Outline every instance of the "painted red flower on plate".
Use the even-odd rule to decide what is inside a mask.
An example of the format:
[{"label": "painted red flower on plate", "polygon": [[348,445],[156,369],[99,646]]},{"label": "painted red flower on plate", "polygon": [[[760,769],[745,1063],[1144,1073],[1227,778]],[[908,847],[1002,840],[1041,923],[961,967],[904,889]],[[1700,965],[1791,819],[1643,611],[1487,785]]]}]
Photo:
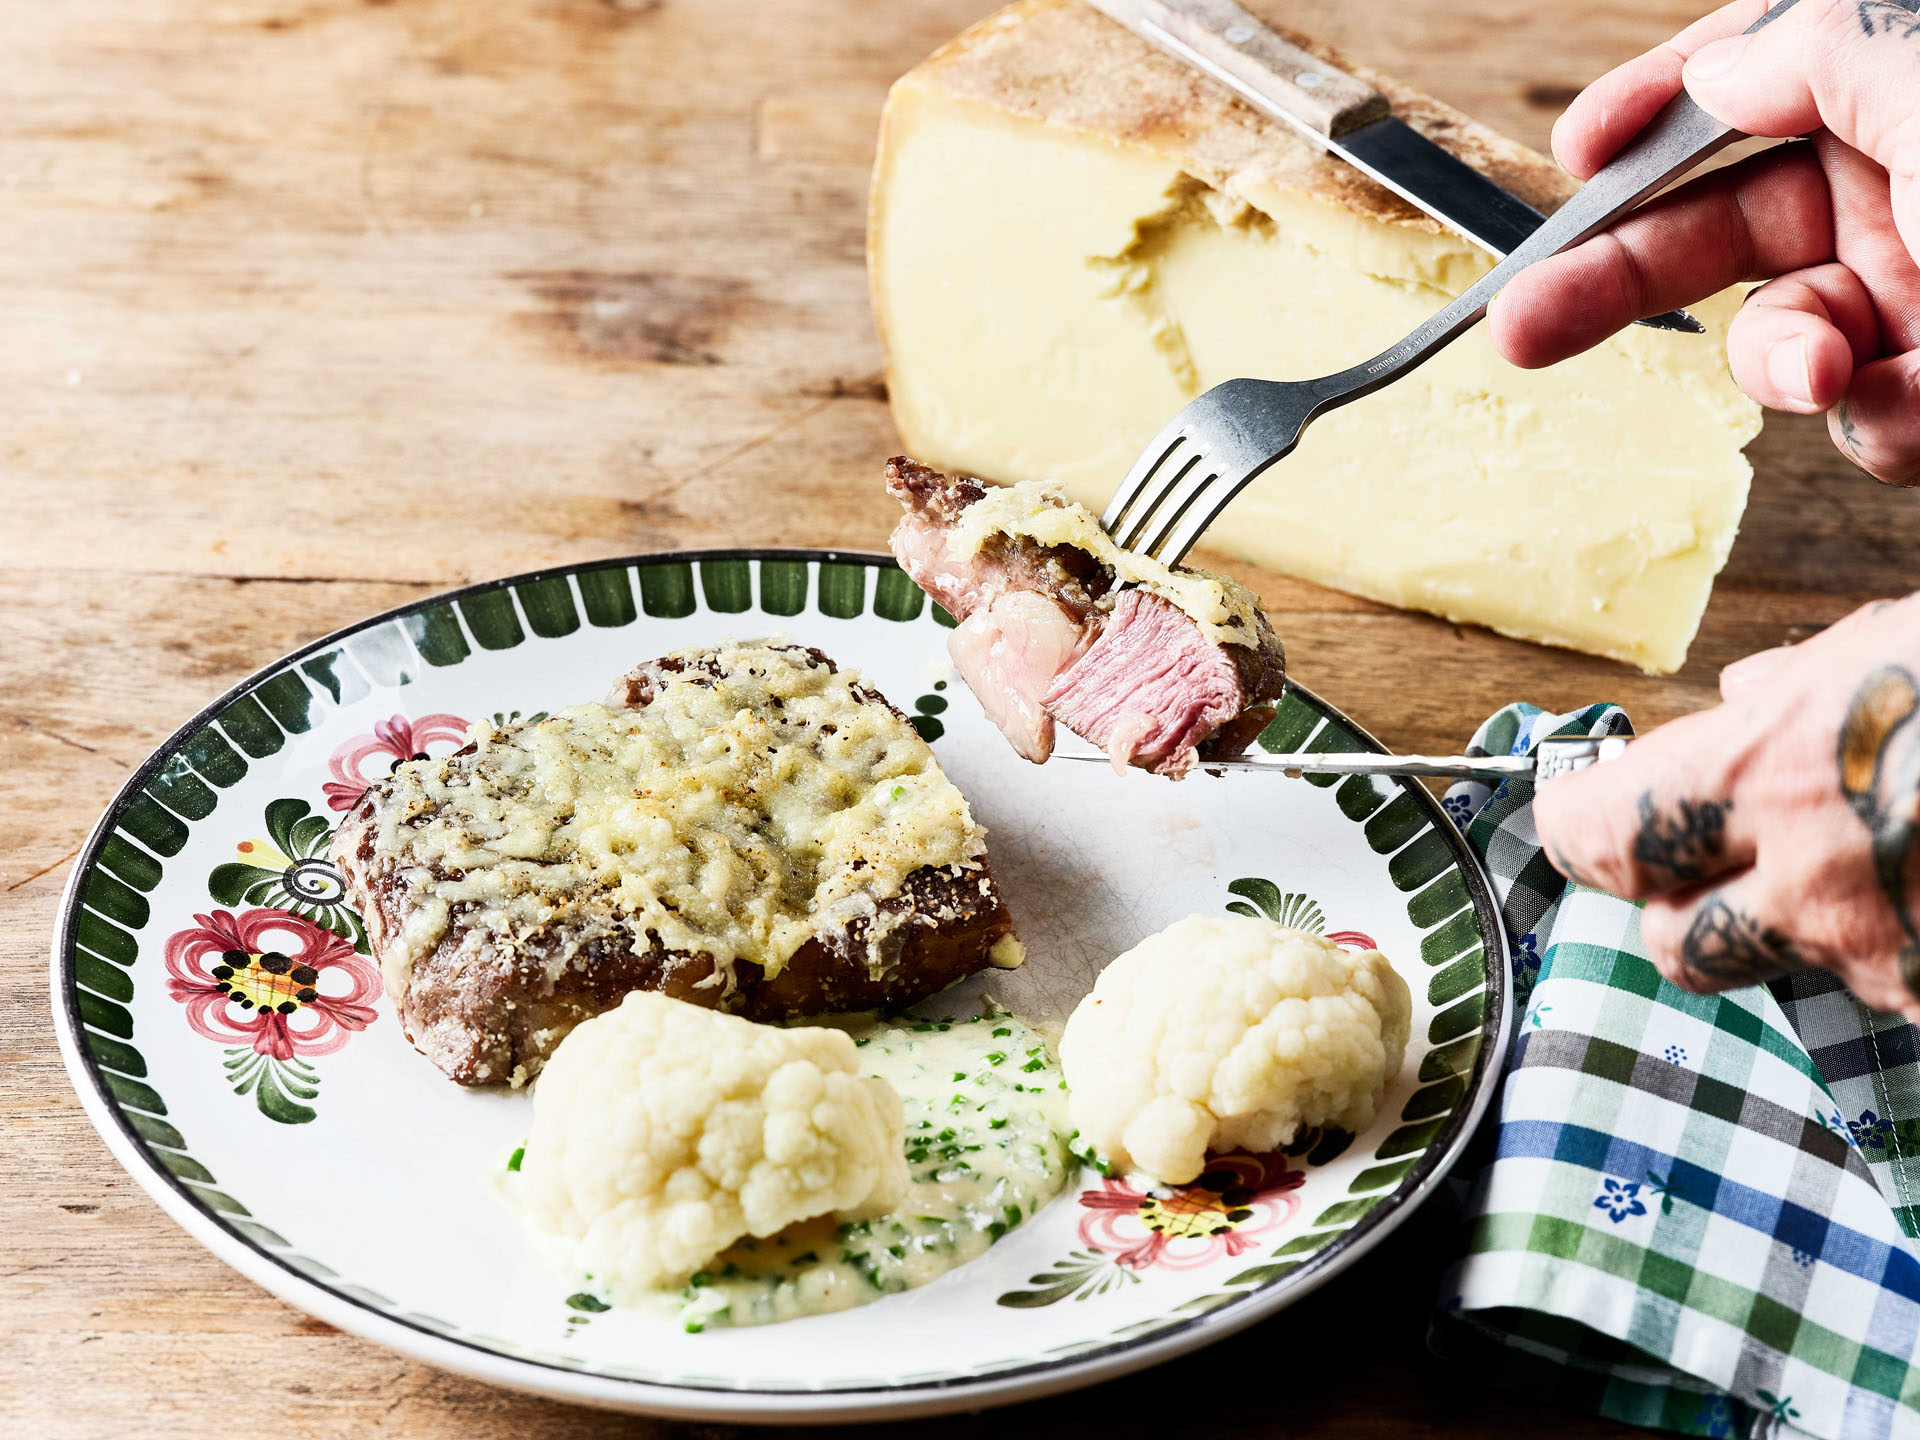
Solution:
[{"label": "painted red flower on plate", "polygon": [[1289,1170],[1284,1154],[1257,1156],[1240,1153],[1212,1158],[1206,1172],[1189,1185],[1144,1191],[1123,1180],[1107,1176],[1099,1189],[1082,1192],[1079,1203],[1090,1212],[1080,1219],[1079,1232],[1083,1244],[1112,1255],[1115,1264],[1137,1270],[1159,1267],[1177,1271],[1203,1267],[1223,1255],[1232,1257],[1252,1248],[1257,1240],[1283,1225],[1298,1211],[1299,1198],[1291,1193],[1305,1181],[1304,1170]]},{"label": "painted red flower on plate", "polygon": [[436,744],[457,746],[464,743],[469,722],[452,714],[434,713],[412,719],[399,713],[374,725],[372,733],[349,740],[335,750],[329,760],[330,779],[322,785],[329,808],[339,813],[350,810],[369,785],[389,774],[398,762],[428,758],[429,747]]},{"label": "painted red flower on plate", "polygon": [[218,1043],[247,1045],[260,1054],[279,1061],[332,1053],[377,1017],[372,1003],[381,987],[378,972],[346,939],[282,909],[260,908],[236,914],[217,909],[169,938],[165,953],[170,997],[186,1006],[188,1022],[195,1032]]}]

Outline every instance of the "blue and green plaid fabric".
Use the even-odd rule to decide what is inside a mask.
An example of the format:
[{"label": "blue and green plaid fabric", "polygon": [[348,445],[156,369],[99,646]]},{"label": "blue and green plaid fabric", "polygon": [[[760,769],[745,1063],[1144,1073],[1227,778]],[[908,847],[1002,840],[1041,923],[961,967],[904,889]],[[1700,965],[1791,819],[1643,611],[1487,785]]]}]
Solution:
[{"label": "blue and green plaid fabric", "polygon": [[[1468,1193],[1466,1251],[1444,1281],[1433,1341],[1444,1353],[1473,1358],[1502,1383],[1630,1422],[1705,1436],[1920,1437],[1920,1260],[1911,1241],[1920,1195],[1920,1070],[1912,1025],[1868,1011],[1822,974],[1705,998],[1665,983],[1642,952],[1637,905],[1564,883],[1544,859],[1531,824],[1532,784],[1510,780],[1499,787],[1455,786],[1445,804],[1484,861],[1499,895],[1512,942],[1518,1022],[1507,1078]],[[1516,705],[1492,717],[1474,739],[1477,753],[1524,753],[1546,734],[1626,732],[1625,715],[1608,705],[1560,716]]]}]

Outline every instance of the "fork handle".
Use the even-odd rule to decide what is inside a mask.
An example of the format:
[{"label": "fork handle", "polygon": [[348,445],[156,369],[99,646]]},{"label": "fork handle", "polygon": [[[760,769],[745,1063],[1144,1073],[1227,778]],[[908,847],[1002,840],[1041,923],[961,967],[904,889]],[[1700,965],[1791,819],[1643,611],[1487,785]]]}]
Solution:
[{"label": "fork handle", "polygon": [[1177,54],[1189,55],[1281,106],[1294,120],[1330,139],[1390,114],[1390,102],[1381,92],[1288,42],[1232,0],[1091,0],[1092,4],[1110,18],[1158,41]]},{"label": "fork handle", "polygon": [[[1373,392],[1420,364],[1481,319],[1498,292],[1525,268],[1593,237],[1676,178],[1744,136],[1698,107],[1683,90],[1630,142],[1534,232],[1475,284],[1389,349],[1370,360],[1313,383],[1311,389],[1320,400],[1313,415]],[[1780,0],[1745,33],[1754,33],[1784,15],[1798,0]]]}]

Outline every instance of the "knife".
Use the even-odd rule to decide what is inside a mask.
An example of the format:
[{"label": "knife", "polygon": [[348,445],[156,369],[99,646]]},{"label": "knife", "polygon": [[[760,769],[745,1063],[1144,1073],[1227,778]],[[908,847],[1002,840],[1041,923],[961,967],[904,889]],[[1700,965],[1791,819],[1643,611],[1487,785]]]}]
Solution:
[{"label": "knife", "polygon": [[[1232,0],[1089,0],[1099,11],[1223,84],[1256,109],[1291,126],[1500,260],[1544,222],[1546,216],[1395,117],[1386,95],[1288,42]],[[1650,328],[1694,334],[1705,333],[1702,324],[1682,310],[1638,320]]]},{"label": "knife", "polygon": [[[1208,772],[1235,771],[1269,771],[1297,777],[1305,774],[1372,775],[1498,780],[1523,777],[1539,783],[1620,757],[1629,746],[1629,736],[1591,737],[1568,736],[1543,738],[1530,754],[1514,756],[1463,756],[1441,757],[1368,753],[1270,753],[1256,750],[1230,759],[1199,759],[1195,767]],[[1055,751],[1053,758],[1107,764],[1111,759],[1101,752]]]}]

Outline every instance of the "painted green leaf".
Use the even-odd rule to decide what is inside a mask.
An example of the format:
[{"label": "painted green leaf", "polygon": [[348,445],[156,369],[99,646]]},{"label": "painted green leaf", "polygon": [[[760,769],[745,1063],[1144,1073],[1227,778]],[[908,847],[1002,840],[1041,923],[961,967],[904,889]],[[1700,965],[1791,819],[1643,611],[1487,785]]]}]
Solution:
[{"label": "painted green leaf", "polygon": [[1464,995],[1483,989],[1486,978],[1486,969],[1482,955],[1477,952],[1466,956],[1433,976],[1429,982],[1428,997],[1434,1006],[1446,1006]]},{"label": "painted green leaf", "polygon": [[167,1107],[157,1091],[143,1082],[104,1071],[101,1076],[118,1102],[124,1106],[162,1116],[167,1115]]},{"label": "painted green leaf", "polygon": [[1469,1071],[1478,1055],[1482,1036],[1477,1032],[1445,1046],[1429,1051],[1423,1059],[1417,1077],[1424,1082],[1440,1079],[1448,1075]]},{"label": "painted green leaf", "polygon": [[255,695],[245,695],[230,705],[216,718],[224,732],[249,755],[255,758],[264,758],[278,752],[284,746],[284,732],[273,722]]},{"label": "painted green leaf", "polygon": [[83,895],[87,907],[131,930],[143,929],[150,917],[150,907],[146,897],[101,868],[96,869],[87,879]]},{"label": "painted green leaf", "polygon": [[289,669],[272,676],[254,689],[252,695],[284,730],[294,734],[305,733],[311,726],[315,696],[295,671]]},{"label": "painted green leaf", "polygon": [[1298,1261],[1260,1265],[1240,1272],[1228,1278],[1224,1283],[1229,1286],[1241,1286],[1263,1284],[1281,1278],[1298,1267]]},{"label": "painted green leaf", "polygon": [[1429,1027],[1429,1042],[1437,1047],[1481,1028],[1485,1009],[1485,996],[1483,992],[1473,995],[1435,1016]]},{"label": "painted green leaf", "polygon": [[1454,865],[1454,854],[1445,837],[1437,830],[1430,831],[1391,857],[1388,874],[1397,888],[1404,891],[1413,890],[1425,884]]},{"label": "painted green leaf", "polygon": [[123,1039],[130,1039],[134,1032],[131,1014],[120,1005],[83,989],[77,994],[77,1006],[84,1023]]},{"label": "painted green leaf", "polygon": [[132,935],[88,910],[82,910],[77,920],[74,933],[77,944],[120,965],[132,965],[137,958],[138,950],[137,943]]},{"label": "painted green leaf", "polygon": [[460,663],[472,652],[453,609],[445,603],[402,617],[400,623],[419,654],[432,666],[443,667]]},{"label": "painted green leaf", "polygon": [[535,634],[544,638],[555,638],[572,633],[580,627],[579,616],[573,601],[571,588],[565,576],[556,576],[516,587],[515,591],[529,626]]},{"label": "painted green leaf", "polygon": [[1300,750],[1307,737],[1321,721],[1322,716],[1296,694],[1289,692],[1282,699],[1276,710],[1275,717],[1257,739],[1257,744],[1270,753],[1294,752]]},{"label": "painted green leaf", "polygon": [[700,563],[702,591],[708,609],[718,613],[740,613],[752,608],[751,566],[745,560],[707,560]]},{"label": "painted green leaf", "polygon": [[119,817],[119,825],[150,850],[162,856],[172,857],[183,848],[188,836],[187,826],[176,816],[162,807],[151,797],[143,793],[133,799]]},{"label": "painted green leaf", "polygon": [[177,814],[191,820],[200,820],[211,814],[217,805],[217,795],[187,764],[183,757],[175,756],[150,780],[146,788],[149,795]]},{"label": "painted green leaf", "polygon": [[1475,910],[1470,907],[1459,912],[1439,927],[1423,937],[1421,951],[1423,962],[1430,966],[1439,965],[1455,958],[1470,948],[1479,946],[1481,939]]},{"label": "painted green leaf", "polygon": [[371,688],[365,677],[340,649],[311,657],[298,667],[340,705],[352,704],[367,694]]},{"label": "painted green leaf", "polygon": [[805,562],[766,560],[759,563],[760,608],[770,614],[789,616],[798,614],[805,608],[808,591],[808,569]]},{"label": "painted green leaf", "polygon": [[1397,1185],[1423,1157],[1416,1155],[1393,1163],[1371,1167],[1361,1172],[1349,1185],[1349,1192],[1357,1194],[1386,1189]]},{"label": "painted green leaf", "polygon": [[1272,881],[1257,877],[1245,877],[1229,882],[1228,891],[1250,901],[1269,919],[1286,926],[1316,934],[1324,931],[1326,922],[1322,909],[1306,895],[1296,892],[1282,893]]},{"label": "painted green leaf", "polygon": [[1411,1122],[1450,1114],[1464,1097],[1466,1086],[1464,1077],[1450,1076],[1445,1079],[1424,1087],[1412,1094],[1402,1112],[1401,1120]]},{"label": "painted green leaf", "polygon": [[642,608],[647,615],[662,618],[682,618],[691,614],[697,609],[691,564],[684,562],[641,564],[639,571]]},{"label": "painted green leaf", "polygon": [[822,561],[819,570],[818,607],[821,613],[832,618],[853,619],[864,611],[867,567],[863,566]]},{"label": "painted green leaf", "polygon": [[1428,824],[1428,818],[1413,795],[1403,792],[1370,819],[1362,831],[1370,847],[1378,854],[1387,854],[1399,849]]},{"label": "painted green leaf", "polygon": [[104,1035],[88,1032],[85,1037],[89,1050],[103,1069],[116,1071],[129,1076],[144,1077],[148,1074],[146,1062],[140,1052],[132,1046]]},{"label": "painted green leaf", "polygon": [[131,1002],[134,989],[132,978],[127,971],[83,951],[76,951],[74,957],[74,972],[77,982],[101,996],[121,1002]]},{"label": "painted green leaf", "polygon": [[1391,1133],[1376,1152],[1376,1159],[1385,1160],[1412,1153],[1423,1152],[1444,1127],[1446,1116],[1424,1123],[1404,1126]]},{"label": "painted green leaf", "polygon": [[1346,817],[1356,822],[1364,820],[1385,805],[1390,797],[1382,792],[1382,781],[1375,777],[1358,775],[1349,777],[1339,785],[1335,792],[1336,803]]},{"label": "painted green leaf", "polygon": [[631,624],[637,615],[628,569],[624,566],[610,567],[578,572],[576,578],[589,622],[597,628],[615,628]]},{"label": "painted green leaf", "polygon": [[1345,1231],[1342,1230],[1330,1230],[1301,1236],[1281,1246],[1273,1252],[1276,1257],[1308,1254],[1325,1246]]},{"label": "painted green leaf", "polygon": [[[1305,749],[1318,753],[1358,753],[1366,749],[1362,741],[1351,732],[1330,721],[1306,741]],[[1305,782],[1322,789],[1339,783],[1341,777],[1330,774],[1304,776]]]},{"label": "painted green leaf", "polygon": [[510,595],[505,589],[494,589],[462,597],[456,603],[460,613],[473,637],[486,650],[498,650],[513,648],[523,643],[525,636]]},{"label": "painted green leaf", "polygon": [[901,570],[888,568],[880,570],[876,577],[873,606],[874,613],[882,618],[899,622],[912,621],[920,615],[926,602],[925,593]]},{"label": "painted green leaf", "polygon": [[1350,1226],[1378,1205],[1384,1196],[1339,1201],[1325,1209],[1312,1223],[1316,1228],[1335,1225]]},{"label": "painted green leaf", "polygon": [[144,892],[151,892],[162,877],[162,868],[158,861],[131,843],[119,833],[110,833],[104,842],[98,856],[100,865],[126,883]]},{"label": "painted green leaf", "polygon": [[1416,926],[1424,930],[1436,925],[1453,914],[1464,904],[1470,903],[1470,897],[1460,872],[1454,868],[1410,899],[1407,908],[1409,917]]}]

